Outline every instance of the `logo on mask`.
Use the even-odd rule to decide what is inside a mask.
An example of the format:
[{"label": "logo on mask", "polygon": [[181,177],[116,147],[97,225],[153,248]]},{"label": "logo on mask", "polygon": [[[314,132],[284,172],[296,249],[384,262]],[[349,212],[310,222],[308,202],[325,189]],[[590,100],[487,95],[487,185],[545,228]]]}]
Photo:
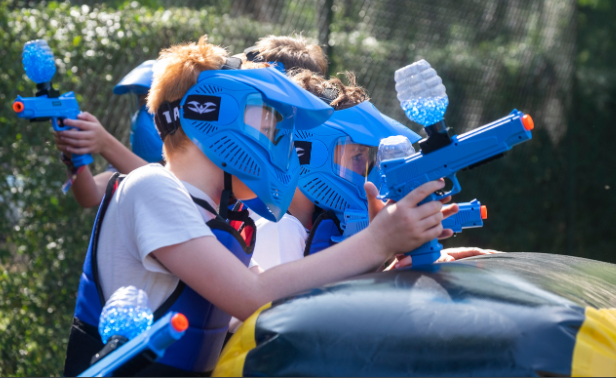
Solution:
[{"label": "logo on mask", "polygon": [[184,105],[183,104],[184,118],[205,121],[218,121],[219,115],[221,98],[216,96],[195,95],[188,96]]},{"label": "logo on mask", "polygon": [[196,101],[193,101],[188,104],[193,106],[188,108],[200,114],[209,113],[216,110],[217,106],[213,103],[212,102],[208,102],[202,105]]},{"label": "logo on mask", "polygon": [[312,143],[311,142],[303,141],[297,141],[297,139],[294,143],[295,148],[299,158],[300,164],[301,165],[306,165],[310,164],[311,156]]}]

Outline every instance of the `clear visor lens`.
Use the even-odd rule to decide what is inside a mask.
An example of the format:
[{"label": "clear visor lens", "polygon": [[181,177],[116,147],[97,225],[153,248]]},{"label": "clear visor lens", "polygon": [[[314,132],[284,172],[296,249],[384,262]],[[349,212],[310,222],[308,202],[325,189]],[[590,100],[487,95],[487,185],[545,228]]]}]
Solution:
[{"label": "clear visor lens", "polygon": [[268,150],[272,163],[280,169],[287,171],[293,146],[293,132],[294,118],[292,113],[285,116],[282,111],[277,110],[274,106],[267,103],[260,94],[252,94],[247,97],[244,113],[244,131],[258,141],[262,146]]},{"label": "clear visor lens", "polygon": [[377,156],[378,147],[354,143],[350,137],[342,137],[337,140],[334,152],[334,172],[340,177],[362,187],[364,182],[368,181],[368,177],[375,168]]}]

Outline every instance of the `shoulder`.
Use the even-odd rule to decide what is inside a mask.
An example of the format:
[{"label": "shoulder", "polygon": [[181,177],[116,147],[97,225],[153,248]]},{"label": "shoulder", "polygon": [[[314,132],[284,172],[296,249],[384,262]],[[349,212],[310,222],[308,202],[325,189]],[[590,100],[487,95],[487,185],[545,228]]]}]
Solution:
[{"label": "shoulder", "polygon": [[171,172],[159,164],[155,163],[143,166],[136,169],[126,176],[122,183],[123,188],[151,190],[161,186],[178,187],[182,188],[186,191],[179,179]]},{"label": "shoulder", "polygon": [[154,163],[136,169],[126,176],[118,189],[118,198],[134,199],[139,202],[158,201],[173,198],[186,198],[190,200],[190,196],[187,190],[177,177],[171,172],[159,164]]}]

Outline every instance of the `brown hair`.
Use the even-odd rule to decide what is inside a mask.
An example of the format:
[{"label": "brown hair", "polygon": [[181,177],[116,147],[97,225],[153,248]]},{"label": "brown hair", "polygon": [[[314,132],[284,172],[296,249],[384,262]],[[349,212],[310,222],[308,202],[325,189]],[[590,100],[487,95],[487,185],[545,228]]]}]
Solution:
[{"label": "brown hair", "polygon": [[319,75],[307,70],[297,70],[290,73],[291,79],[303,88],[317,96],[322,96],[325,89],[334,89],[337,93],[337,97],[329,104],[336,110],[343,110],[359,104],[370,99],[366,91],[361,87],[356,85],[355,75],[350,72],[346,72],[345,74],[349,83],[346,86],[339,78],[335,77],[328,80]]},{"label": "brown hair", "polygon": [[[147,104],[150,112],[155,114],[163,102],[172,102],[182,98],[191,87],[196,84],[199,74],[203,71],[220,69],[229,55],[224,48],[208,43],[207,36],[202,36],[197,43],[192,42],[175,45],[161,51],[157,63],[154,67],[153,81],[147,99]],[[180,127],[173,135],[167,135],[163,143],[165,156],[170,152],[181,150],[185,148],[190,140]],[[248,62],[242,65],[242,69],[266,67],[266,64],[257,64]]]},{"label": "brown hair", "polygon": [[307,40],[302,36],[278,36],[270,35],[259,40],[256,45],[260,57],[269,62],[273,61],[282,63],[287,71],[297,68],[303,69],[307,69],[313,72],[322,74],[326,73],[328,64],[326,55],[322,51],[321,47],[315,44],[309,44]]}]

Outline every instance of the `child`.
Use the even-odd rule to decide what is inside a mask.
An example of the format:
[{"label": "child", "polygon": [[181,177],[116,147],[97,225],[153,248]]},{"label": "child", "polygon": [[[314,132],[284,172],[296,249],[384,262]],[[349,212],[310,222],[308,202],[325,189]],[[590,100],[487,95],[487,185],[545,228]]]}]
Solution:
[{"label": "child", "polygon": [[[376,154],[380,140],[393,135],[404,135],[414,144],[422,138],[401,124],[383,115],[371,105],[365,91],[354,84],[354,77],[349,75],[351,84],[346,86],[337,78],[328,80],[307,70],[293,72],[292,79],[301,86],[333,106],[337,112],[324,124],[314,129],[305,137],[296,138],[295,145],[300,151],[300,160],[303,169],[295,195],[287,213],[280,222],[274,223],[261,218],[256,223],[259,234],[253,257],[263,271],[282,263],[294,261],[327,248],[335,243],[331,240],[341,237],[340,221],[346,209],[368,210],[368,200],[374,201],[374,207],[382,207],[381,202],[375,201],[376,189],[371,183],[379,183],[376,166]],[[447,261],[493,252],[476,249],[445,249],[440,261]],[[396,267],[411,265],[411,258],[402,256]],[[457,213],[457,204],[444,210],[444,217]],[[441,239],[449,237],[454,233],[450,230],[444,230]],[[367,181],[370,191],[367,198],[363,186]]]},{"label": "child", "polygon": [[[65,124],[80,129],[54,132],[55,145],[62,153],[62,160],[67,166],[69,173],[69,182],[76,200],[82,207],[87,208],[98,206],[102,200],[107,183],[115,171],[126,174],[137,168],[153,162],[158,162],[162,160],[162,141],[155,128],[153,118],[147,111],[145,104],[145,99],[152,81],[152,67],[155,61],[150,59],[134,69],[114,87],[114,93],[119,95],[129,93],[136,95],[137,108],[132,118],[131,141],[132,152],[110,134],[100,123],[95,116],[87,112],[80,113],[77,120],[66,119]],[[93,176],[89,168],[85,166],[77,171],[73,166],[70,159],[72,153],[82,154],[89,153],[100,153],[110,164],[106,171]]]},{"label": "child", "polygon": [[243,54],[239,54],[239,56],[253,62],[267,62],[282,72],[290,71],[296,68],[306,69],[319,74],[326,75],[328,64],[326,56],[318,45],[310,44],[303,36],[278,36],[270,35],[259,40],[255,45],[244,50]]},{"label": "child", "polygon": [[279,220],[287,209],[293,195],[299,172],[299,160],[291,142],[294,130],[308,129],[324,122],[333,113],[331,108],[272,68],[246,69],[256,66],[250,63],[240,65],[221,48],[210,44],[203,36],[198,42],[174,46],[162,52],[148,100],[148,108],[156,114],[156,125],[163,141],[166,166],[151,164],[133,171],[120,183],[113,179],[99,211],[85,263],[68,347],[65,374],[76,374],[88,367],[89,360],[102,346],[96,327],[104,301],[119,287],[131,285],[147,291],[156,319],[169,311],[183,312],[191,325],[184,337],[167,349],[165,356],[144,374],[171,375],[200,374],[210,371],[216,363],[231,315],[243,321],[257,309],[271,301],[296,292],[373,270],[393,255],[411,250],[442,233],[440,202],[416,205],[428,195],[444,186],[438,181],[427,183],[378,214],[368,228],[346,241],[316,255],[256,275],[246,268],[256,238],[247,221],[240,233],[221,219],[214,208],[227,209],[226,199],[232,194],[266,219]]}]

